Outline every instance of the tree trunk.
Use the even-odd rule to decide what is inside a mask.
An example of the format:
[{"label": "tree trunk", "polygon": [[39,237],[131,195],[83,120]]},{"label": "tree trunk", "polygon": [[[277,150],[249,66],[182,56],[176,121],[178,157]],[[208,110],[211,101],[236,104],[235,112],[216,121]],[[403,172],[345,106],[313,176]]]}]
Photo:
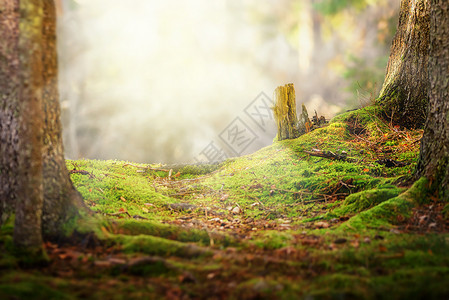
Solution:
[{"label": "tree trunk", "polygon": [[70,218],[78,214],[78,209],[85,209],[84,203],[80,195],[73,186],[68,174],[65,162],[62,138],[62,128],[60,118],[60,111],[58,85],[58,73],[56,39],[56,11],[53,1],[43,1],[44,18],[43,35],[43,55],[42,59],[44,68],[43,77],[44,84],[43,91],[45,123],[44,132],[43,164],[44,192],[43,223],[43,229],[44,235],[51,236],[58,235],[60,227]]},{"label": "tree trunk", "polygon": [[18,121],[16,117],[19,113],[18,87],[19,85],[19,57],[18,44],[19,22],[19,0],[0,1],[0,37],[2,41],[0,44],[0,95],[1,99],[0,106],[0,225],[4,223],[14,212],[15,208],[17,185],[16,180],[20,177],[18,173],[18,139]]},{"label": "tree trunk", "polygon": [[430,86],[428,114],[421,146],[419,162],[417,168],[417,175],[429,177],[434,184],[434,187],[440,191],[440,197],[448,201],[449,197],[449,2],[446,0],[432,0],[431,5],[430,48],[429,71]]},{"label": "tree trunk", "polygon": [[411,128],[421,127],[425,122],[429,88],[428,75],[429,14],[430,10],[429,0],[402,0],[398,28],[391,47],[391,52],[387,68],[385,80],[379,97],[378,102],[383,108],[384,117],[393,124]]},{"label": "tree trunk", "polygon": [[49,0],[6,0],[0,2],[0,32],[2,40],[0,51],[0,83],[2,102],[0,109],[0,135],[1,139],[0,174],[0,223],[15,212],[14,240],[16,245],[32,250],[42,245],[42,232],[46,238],[61,235],[61,228],[68,219],[77,215],[80,209],[86,209],[80,195],[72,185],[65,163],[62,144],[57,71],[56,36],[56,19],[54,2]]},{"label": "tree trunk", "polygon": [[17,193],[15,214],[14,241],[15,245],[33,252],[38,252],[42,251],[41,219],[43,202],[42,155],[43,118],[42,109],[42,94],[40,90],[42,86],[42,54],[40,45],[42,41],[42,10],[39,0],[30,0],[28,1],[20,1],[19,48],[19,67],[18,96],[14,101],[18,108],[18,116],[17,120],[18,126],[18,163],[19,171],[17,181]]}]

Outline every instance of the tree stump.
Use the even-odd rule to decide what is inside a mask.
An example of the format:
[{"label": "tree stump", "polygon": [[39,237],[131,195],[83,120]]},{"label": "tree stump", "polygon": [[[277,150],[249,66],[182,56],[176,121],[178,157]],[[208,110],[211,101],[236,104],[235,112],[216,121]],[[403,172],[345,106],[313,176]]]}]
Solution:
[{"label": "tree stump", "polygon": [[273,107],[274,115],[276,122],[278,130],[278,135],[277,133],[278,140],[293,139],[299,137],[298,126],[298,121],[296,111],[296,105],[295,92],[294,85],[291,83],[284,86],[280,86],[276,88],[275,93],[275,106]]}]

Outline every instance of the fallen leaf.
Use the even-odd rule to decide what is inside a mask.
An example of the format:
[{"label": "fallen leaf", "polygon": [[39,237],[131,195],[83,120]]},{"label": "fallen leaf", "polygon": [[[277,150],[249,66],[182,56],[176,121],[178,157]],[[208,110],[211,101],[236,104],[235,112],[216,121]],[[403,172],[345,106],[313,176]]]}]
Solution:
[{"label": "fallen leaf", "polygon": [[94,265],[97,267],[107,268],[111,266],[111,263],[108,261],[100,260],[96,260],[98,261],[94,261]]},{"label": "fallen leaf", "polygon": [[128,201],[122,196],[120,196],[120,200],[122,200],[124,202]]},{"label": "fallen leaf", "polygon": [[113,265],[122,265],[126,264],[126,260],[120,258],[116,258],[112,257],[107,260]]},{"label": "fallen leaf", "polygon": [[194,276],[190,273],[186,272],[186,273],[179,275],[178,278],[181,283],[192,283],[196,282],[196,280]]},{"label": "fallen leaf", "polygon": [[352,240],[350,244],[355,248],[359,248],[360,244],[358,240],[354,240],[353,242]]},{"label": "fallen leaf", "polygon": [[329,228],[330,224],[329,226],[329,223],[322,221],[318,221],[320,222],[316,222],[315,225],[316,228]]},{"label": "fallen leaf", "polygon": [[230,211],[235,214],[240,214],[241,213],[241,209],[239,207],[235,207]]},{"label": "fallen leaf", "polygon": [[379,252],[387,252],[387,248],[383,245],[379,245]]},{"label": "fallen leaf", "polygon": [[109,234],[109,231],[103,226],[102,225],[101,230],[102,232],[106,234]]}]

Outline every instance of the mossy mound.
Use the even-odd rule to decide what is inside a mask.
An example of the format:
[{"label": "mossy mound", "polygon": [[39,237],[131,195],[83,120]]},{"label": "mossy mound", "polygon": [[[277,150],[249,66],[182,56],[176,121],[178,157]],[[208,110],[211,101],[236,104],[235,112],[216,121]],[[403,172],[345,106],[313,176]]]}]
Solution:
[{"label": "mossy mound", "polygon": [[352,194],[346,197],[340,209],[333,211],[340,215],[346,215],[351,214],[358,213],[365,210],[375,206],[389,199],[397,196],[405,190],[392,185],[388,185],[373,189],[372,189]]},{"label": "mossy mound", "polygon": [[[122,299],[124,294],[129,299],[201,299],[210,298],[263,299],[267,298],[288,299],[380,298],[390,294],[392,298],[405,299],[426,295],[435,299],[448,298],[449,291],[445,283],[449,278],[449,240],[444,221],[449,209],[438,202],[438,210],[431,206],[436,200],[427,191],[429,183],[423,178],[410,187],[398,187],[410,179],[418,158],[418,142],[422,131],[403,131],[391,127],[377,117],[377,107],[370,107],[336,116],[327,127],[318,128],[295,139],[279,141],[252,154],[209,166],[185,165],[137,164],[123,161],[67,160],[73,182],[95,215],[91,217],[83,216],[66,224],[67,239],[44,244],[52,263],[47,268],[38,270],[22,270],[19,262],[14,256],[12,245],[13,226],[11,222],[0,227],[0,294],[2,298],[30,297],[30,289],[40,288],[36,298]],[[405,162],[391,167],[381,163],[388,160]],[[309,153],[337,153],[331,157],[318,157]]]}]

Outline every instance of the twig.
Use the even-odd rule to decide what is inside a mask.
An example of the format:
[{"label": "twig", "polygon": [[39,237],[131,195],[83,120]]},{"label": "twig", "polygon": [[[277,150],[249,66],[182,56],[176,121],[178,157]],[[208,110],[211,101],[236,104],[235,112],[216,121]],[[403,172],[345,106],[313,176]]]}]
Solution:
[{"label": "twig", "polygon": [[132,166],[137,168],[141,168],[146,170],[161,171],[166,172],[170,172],[170,170],[159,168],[153,168],[145,166],[139,166],[134,164],[128,163],[127,163],[122,166]]},{"label": "twig", "polygon": [[408,162],[392,160],[393,159],[382,159],[380,160],[376,160],[375,162],[379,164],[384,165],[387,167],[403,167],[411,164]]},{"label": "twig", "polygon": [[125,214],[129,216],[130,218],[131,216],[128,211],[122,211],[124,212],[110,213],[106,214],[109,216],[117,216],[123,214]]},{"label": "twig", "polygon": [[347,155],[343,154],[336,154],[330,151],[324,151],[317,149],[314,148],[310,151],[304,150],[303,152],[312,156],[322,157],[325,158],[338,160],[352,162],[356,162],[356,160],[351,158],[348,158]]},{"label": "twig", "polygon": [[87,171],[83,170],[78,170],[74,169],[69,171],[69,174],[74,174],[89,175],[90,178],[97,178],[93,174]]}]

